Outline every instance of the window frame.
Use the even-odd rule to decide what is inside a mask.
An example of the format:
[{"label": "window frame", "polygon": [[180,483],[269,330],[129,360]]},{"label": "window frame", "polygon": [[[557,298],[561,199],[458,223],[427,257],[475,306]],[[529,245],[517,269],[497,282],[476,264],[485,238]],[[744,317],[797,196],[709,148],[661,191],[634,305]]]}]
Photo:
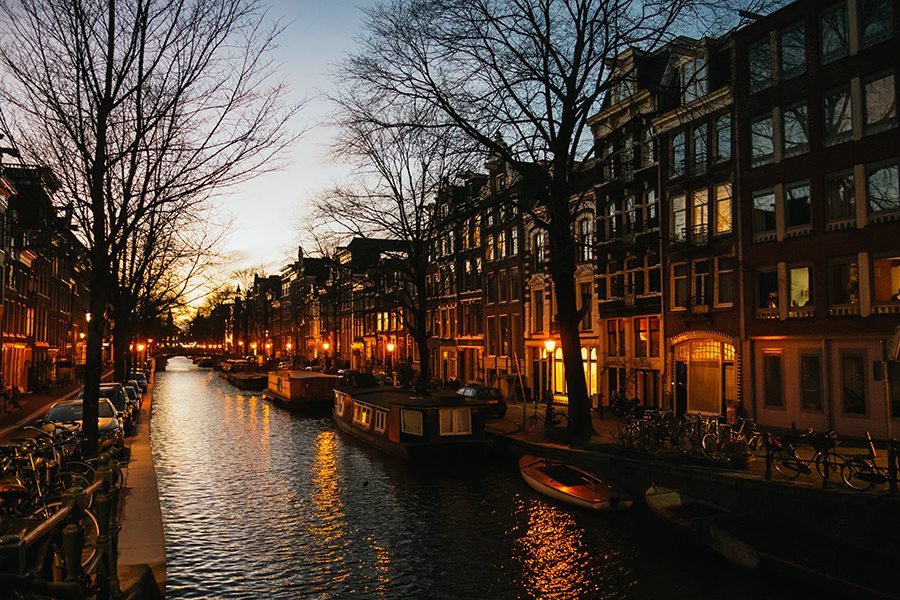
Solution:
[{"label": "window frame", "polygon": [[[775,158],[775,124],[771,111],[758,116],[750,120],[750,155],[752,167],[757,167],[773,163]],[[757,154],[757,138],[768,139],[769,141],[770,151],[764,154]],[[760,136],[754,128],[756,125],[765,122],[769,123],[768,131],[769,137]]]},{"label": "window frame", "polygon": [[[866,367],[867,363],[866,354],[865,350],[844,350],[840,352],[840,400],[841,411],[844,416],[864,417],[868,416],[869,410],[868,385],[868,380]],[[862,375],[861,379],[862,387],[862,400],[863,410],[860,412],[847,410],[848,404],[847,392],[846,371],[845,371],[847,359],[858,360]]]},{"label": "window frame", "polygon": [[[818,52],[821,65],[827,64],[848,56],[850,52],[850,16],[846,0],[842,0],[827,7],[819,12],[817,16],[818,33],[819,37]],[[843,12],[843,32],[834,31],[838,36],[842,33],[844,38],[843,45],[827,51],[825,47],[825,32],[826,24],[825,17],[842,10]]]}]

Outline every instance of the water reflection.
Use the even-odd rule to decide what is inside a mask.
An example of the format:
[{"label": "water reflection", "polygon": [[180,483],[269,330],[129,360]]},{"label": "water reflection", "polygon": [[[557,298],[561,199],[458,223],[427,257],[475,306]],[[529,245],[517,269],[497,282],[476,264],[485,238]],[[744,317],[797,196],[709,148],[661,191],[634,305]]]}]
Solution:
[{"label": "water reflection", "polygon": [[657,527],[644,524],[640,513],[606,515],[571,509],[539,497],[524,485],[513,462],[499,459],[462,469],[418,468],[385,456],[337,432],[330,417],[310,417],[275,408],[256,395],[242,395],[212,372],[196,370],[188,359],[172,359],[167,372],[158,374],[153,409],[152,442],[162,504],[167,548],[168,597],[176,598],[598,598],[719,598],[727,588],[729,599],[786,598],[765,588],[763,584],[700,553],[687,552]]}]

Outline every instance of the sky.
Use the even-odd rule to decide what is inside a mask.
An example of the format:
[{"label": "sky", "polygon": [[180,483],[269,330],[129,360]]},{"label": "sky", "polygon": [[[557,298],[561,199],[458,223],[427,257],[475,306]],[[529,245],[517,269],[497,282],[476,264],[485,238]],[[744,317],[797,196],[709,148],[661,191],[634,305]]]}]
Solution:
[{"label": "sky", "polygon": [[226,274],[238,269],[265,265],[271,275],[294,257],[302,235],[302,224],[310,212],[311,201],[317,193],[329,188],[348,172],[347,167],[329,161],[329,145],[335,132],[323,123],[332,109],[321,93],[334,85],[328,73],[353,47],[355,37],[360,34],[364,16],[360,8],[376,4],[376,0],[270,0],[270,17],[284,19],[288,24],[275,55],[282,64],[282,76],[292,89],[291,100],[307,102],[291,126],[294,131],[305,129],[305,133],[284,158],[285,168],[277,172],[263,175],[230,191],[218,204],[233,217],[234,225],[221,246],[227,263],[222,267]]}]

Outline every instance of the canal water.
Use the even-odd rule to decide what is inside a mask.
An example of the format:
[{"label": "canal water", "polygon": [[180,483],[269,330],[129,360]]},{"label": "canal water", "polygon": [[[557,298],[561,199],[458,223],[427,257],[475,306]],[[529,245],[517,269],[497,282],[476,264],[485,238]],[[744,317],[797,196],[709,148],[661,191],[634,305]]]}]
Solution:
[{"label": "canal water", "polygon": [[170,359],[166,372],[157,373],[153,404],[152,445],[161,498],[167,553],[168,595],[173,598],[600,598],[782,599],[807,596],[776,581],[743,572],[658,524],[643,508],[620,514],[598,514],[561,505],[539,496],[524,484],[512,459],[494,458],[468,469],[413,466],[384,455],[337,431],[329,414],[305,415],[278,408],[260,397],[234,389],[212,371],[197,369],[188,358]]}]

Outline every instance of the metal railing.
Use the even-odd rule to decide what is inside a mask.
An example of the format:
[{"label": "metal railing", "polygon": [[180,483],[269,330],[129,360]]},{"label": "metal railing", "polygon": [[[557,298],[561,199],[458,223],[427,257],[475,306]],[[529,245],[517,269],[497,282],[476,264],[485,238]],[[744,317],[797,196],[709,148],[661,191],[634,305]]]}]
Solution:
[{"label": "metal railing", "polygon": [[[55,598],[86,598],[94,596],[102,600],[119,597],[118,562],[118,548],[119,527],[116,520],[119,492],[116,483],[121,477],[118,461],[104,453],[99,456],[93,483],[86,488],[71,488],[63,495],[62,505],[56,512],[33,528],[20,535],[7,535],[0,538],[0,582],[3,588],[33,592]],[[55,568],[52,582],[41,579],[33,560],[36,547],[57,537],[59,541],[54,557],[54,565],[61,567],[59,574]],[[97,520],[98,529],[93,556],[83,565],[86,538],[83,522],[89,503]]]}]

